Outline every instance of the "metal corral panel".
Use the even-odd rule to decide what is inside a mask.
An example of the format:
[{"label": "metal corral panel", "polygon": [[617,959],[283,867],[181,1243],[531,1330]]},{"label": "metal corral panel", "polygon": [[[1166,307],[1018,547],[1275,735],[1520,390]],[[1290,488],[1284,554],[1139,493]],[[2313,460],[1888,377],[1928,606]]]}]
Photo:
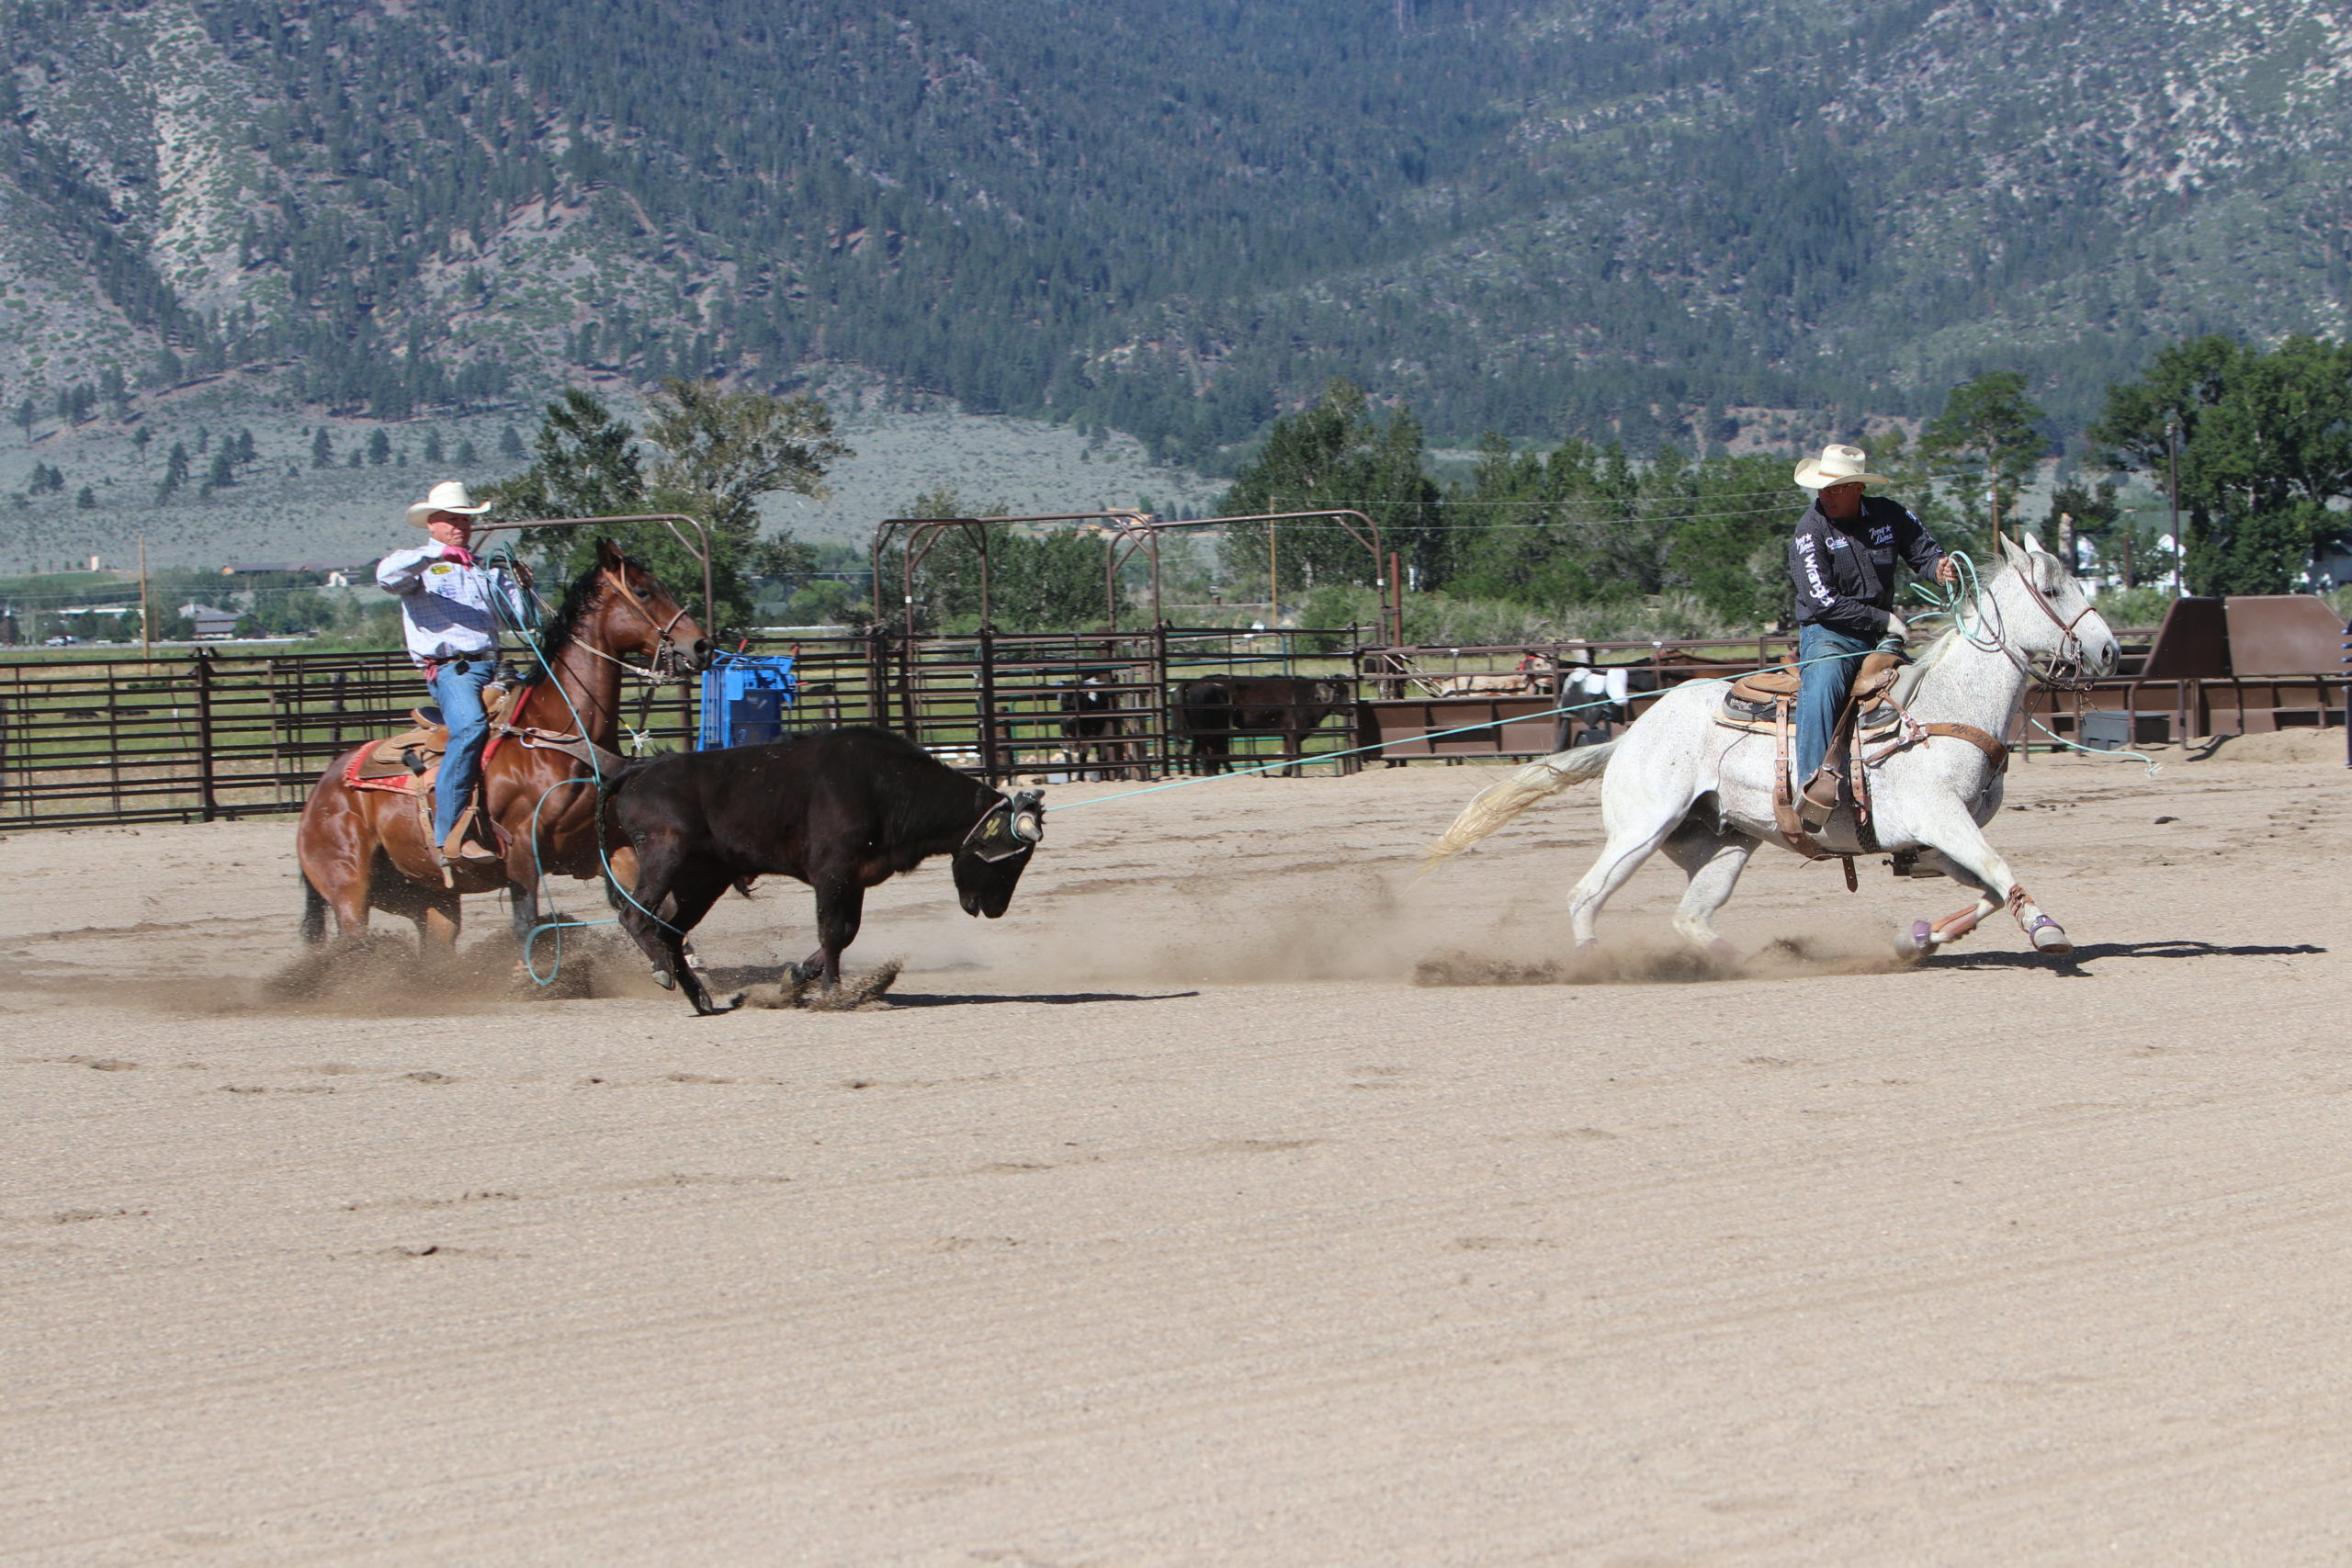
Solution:
[{"label": "metal corral panel", "polygon": [[1486,696],[1368,701],[1358,703],[1358,746],[1379,746],[1382,759],[1396,761],[1446,757],[1539,756],[1562,749],[1559,716],[1552,712],[1558,701],[1548,695]]},{"label": "metal corral panel", "polygon": [[2311,595],[2233,596],[2225,601],[2231,673],[2241,676],[2335,673],[2343,668],[2344,625],[2328,603]]},{"label": "metal corral panel", "polygon": [[2170,604],[2140,674],[2146,679],[2200,679],[2224,677],[2231,673],[2228,626],[2223,601],[2218,598],[2179,598]]}]

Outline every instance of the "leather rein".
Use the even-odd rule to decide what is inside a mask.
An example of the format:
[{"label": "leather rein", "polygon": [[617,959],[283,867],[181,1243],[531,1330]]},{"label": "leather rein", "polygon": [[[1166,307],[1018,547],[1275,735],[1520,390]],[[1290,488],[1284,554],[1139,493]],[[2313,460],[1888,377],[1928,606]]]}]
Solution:
[{"label": "leather rein", "polygon": [[[575,639],[571,646],[618,667],[625,672],[653,684],[673,683],[686,678],[676,657],[674,626],[687,613],[683,604],[665,621],[660,620],[629,586],[624,568],[605,568],[601,575],[655,632],[656,641],[649,668],[641,668],[583,639]],[[621,767],[627,759],[582,734],[502,722],[494,728],[500,734],[514,736],[526,749],[557,750],[588,762],[603,778]],[[548,677],[560,690],[560,676],[551,670]],[[519,701],[513,711],[519,717]]]}]

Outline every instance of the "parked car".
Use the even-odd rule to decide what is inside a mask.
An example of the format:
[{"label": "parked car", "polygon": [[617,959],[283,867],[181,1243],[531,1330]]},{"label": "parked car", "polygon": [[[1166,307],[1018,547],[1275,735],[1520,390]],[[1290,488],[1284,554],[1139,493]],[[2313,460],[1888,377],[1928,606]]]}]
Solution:
[{"label": "parked car", "polygon": [[57,635],[46,639],[44,646],[54,647],[74,646],[82,639],[69,635]]}]

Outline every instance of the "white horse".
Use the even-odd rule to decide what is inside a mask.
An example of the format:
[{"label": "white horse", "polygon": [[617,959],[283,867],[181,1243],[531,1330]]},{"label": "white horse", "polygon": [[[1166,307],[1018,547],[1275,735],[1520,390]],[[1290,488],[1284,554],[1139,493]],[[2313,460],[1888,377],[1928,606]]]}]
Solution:
[{"label": "white horse", "polygon": [[[2038,680],[2111,672],[2119,651],[2112,633],[2062,564],[2029,536],[2024,548],[2001,541],[2007,562],[1897,682],[1894,695],[1910,716],[1893,751],[1856,745],[1852,766],[1866,768],[1871,828],[1879,850],[1917,852],[1918,863],[1978,890],[1976,904],[1938,921],[1917,920],[1896,939],[1899,952],[1912,957],[1964,935],[2005,903],[2039,952],[2064,954],[2074,946],[2060,924],[2039,908],[1981,831],[2001,806],[2006,764],[1965,739],[1925,733],[1915,726],[1955,724],[1994,738],[2006,736],[2030,685]],[[1774,803],[1776,739],[1715,723],[1729,682],[1694,681],[1671,689],[1616,741],[1568,750],[1528,764],[1471,802],[1426,853],[1430,864],[1467,849],[1538,801],[1577,783],[1601,776],[1605,848],[1568,897],[1578,949],[1593,943],[1597,911],[1650,854],[1662,848],[1690,878],[1673,924],[1701,947],[1724,946],[1711,924],[1759,841],[1796,848],[1779,828]],[[1862,853],[1850,808],[1842,807],[1816,840],[1832,853]]]}]

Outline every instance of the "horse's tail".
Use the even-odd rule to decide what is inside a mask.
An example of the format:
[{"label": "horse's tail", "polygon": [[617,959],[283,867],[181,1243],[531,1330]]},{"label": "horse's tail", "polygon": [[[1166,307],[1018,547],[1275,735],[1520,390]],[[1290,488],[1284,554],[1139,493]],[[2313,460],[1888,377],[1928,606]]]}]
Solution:
[{"label": "horse's tail", "polygon": [[302,940],[308,944],[316,945],[326,939],[329,907],[323,897],[311,882],[306,872],[298,872],[302,886],[304,900],[300,930]]},{"label": "horse's tail", "polygon": [[1603,773],[1619,741],[1577,748],[1525,764],[1504,781],[1481,793],[1465,807],[1442,835],[1430,844],[1423,852],[1422,868],[1425,873],[1504,827],[1530,807],[1577,784],[1598,778]]}]

